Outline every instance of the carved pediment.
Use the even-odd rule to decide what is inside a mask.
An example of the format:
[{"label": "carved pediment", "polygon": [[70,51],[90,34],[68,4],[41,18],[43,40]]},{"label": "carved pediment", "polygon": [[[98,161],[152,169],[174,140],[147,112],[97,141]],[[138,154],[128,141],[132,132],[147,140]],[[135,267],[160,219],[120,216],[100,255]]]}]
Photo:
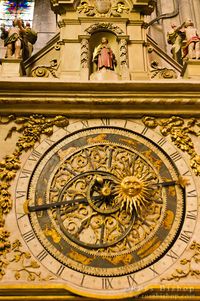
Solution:
[{"label": "carved pediment", "polygon": [[127,13],[133,9],[137,10],[144,14],[151,14],[155,7],[157,0],[132,0],[134,1],[126,0],[70,0],[50,0],[52,10],[57,14],[65,14],[67,10],[77,9],[79,13],[84,14],[87,16],[100,16],[104,15],[107,17],[113,16],[115,17],[119,17]]},{"label": "carved pediment", "polygon": [[77,11],[82,15],[88,16],[105,17],[126,17],[128,13],[132,10],[132,1],[124,0],[81,0],[79,6],[78,4]]}]

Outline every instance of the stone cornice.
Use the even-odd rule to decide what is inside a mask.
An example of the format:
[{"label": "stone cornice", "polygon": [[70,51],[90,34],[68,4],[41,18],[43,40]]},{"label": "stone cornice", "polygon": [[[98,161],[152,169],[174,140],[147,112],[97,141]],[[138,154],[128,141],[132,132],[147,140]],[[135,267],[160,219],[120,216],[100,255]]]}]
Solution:
[{"label": "stone cornice", "polygon": [[82,116],[93,117],[103,116],[110,117],[135,117],[152,114],[156,116],[158,115],[167,116],[174,115],[193,116],[200,117],[200,81],[179,80],[147,81],[123,82],[66,82],[58,80],[49,81],[49,79],[18,78],[18,81],[14,80],[4,80],[0,81],[0,110],[2,114],[17,113],[15,114],[28,113],[65,114],[74,117],[78,117]]}]

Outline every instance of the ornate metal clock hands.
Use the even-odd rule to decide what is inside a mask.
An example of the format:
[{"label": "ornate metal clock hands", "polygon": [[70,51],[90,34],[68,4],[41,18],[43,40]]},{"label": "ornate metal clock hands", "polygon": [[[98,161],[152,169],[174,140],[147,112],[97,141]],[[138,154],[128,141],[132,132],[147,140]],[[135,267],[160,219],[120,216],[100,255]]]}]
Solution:
[{"label": "ornate metal clock hands", "polygon": [[189,186],[189,180],[186,178],[184,178],[180,176],[177,180],[170,181],[160,182],[156,183],[150,186],[160,186],[165,187],[179,185],[183,188],[185,188],[188,184]]},{"label": "ornate metal clock hands", "polygon": [[27,214],[34,212],[46,210],[56,208],[58,208],[65,205],[71,205],[77,203],[88,203],[87,199],[86,198],[82,198],[80,199],[75,199],[67,201],[51,203],[48,203],[40,205],[33,206],[29,206],[29,200],[27,200],[24,204],[24,212]]},{"label": "ornate metal clock hands", "polygon": [[[115,205],[113,201],[115,193],[112,181],[117,181],[116,177],[106,172],[101,172],[101,175],[97,176],[97,174],[90,183],[88,187],[87,197],[84,198],[61,201],[53,203],[48,203],[40,205],[33,206],[29,206],[29,201],[27,200],[24,204],[24,212],[27,214],[34,212],[46,210],[56,208],[67,205],[75,205],[76,203],[81,204],[87,204],[89,203],[92,208],[96,211],[102,214],[106,214],[111,213],[118,211],[120,207],[120,203],[116,201],[117,197],[115,197]],[[160,186],[165,187],[179,185],[183,188],[189,184],[188,179],[180,177],[176,180],[170,181],[160,182],[150,185],[151,188]],[[133,196],[140,192],[141,188],[139,181],[135,187],[132,191]],[[101,205],[106,202],[113,208],[105,209],[107,208],[100,209]],[[125,183],[124,185],[125,180],[123,180],[121,184],[124,189]],[[99,184],[103,184],[104,180],[106,182],[102,186]],[[105,174],[103,179],[102,174]],[[96,193],[98,195],[92,195]],[[136,184],[136,179],[135,182]]]}]

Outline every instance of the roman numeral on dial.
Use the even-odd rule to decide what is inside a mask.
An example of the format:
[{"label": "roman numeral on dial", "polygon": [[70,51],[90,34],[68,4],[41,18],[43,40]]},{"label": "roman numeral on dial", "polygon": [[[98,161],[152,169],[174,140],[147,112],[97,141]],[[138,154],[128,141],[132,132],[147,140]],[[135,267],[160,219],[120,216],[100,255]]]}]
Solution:
[{"label": "roman numeral on dial", "polygon": [[112,282],[113,278],[102,278],[102,289],[106,290],[109,289],[113,289]]}]

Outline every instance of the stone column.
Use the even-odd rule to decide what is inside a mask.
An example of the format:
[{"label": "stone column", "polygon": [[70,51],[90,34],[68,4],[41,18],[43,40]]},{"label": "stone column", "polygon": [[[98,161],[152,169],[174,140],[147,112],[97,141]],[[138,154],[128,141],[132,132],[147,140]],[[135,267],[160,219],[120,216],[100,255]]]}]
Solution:
[{"label": "stone column", "polygon": [[33,29],[35,29],[38,33],[38,39],[35,45],[34,46],[34,52],[36,52],[46,45],[47,42],[55,35],[56,31],[56,16],[52,10],[51,11],[50,1],[48,0],[35,0],[35,4],[33,20]]},{"label": "stone column", "polygon": [[80,63],[81,67],[80,74],[80,78],[83,80],[88,80],[89,78],[89,37],[87,36],[79,36],[79,38],[81,41],[81,46]]},{"label": "stone column", "polygon": [[119,40],[119,51],[120,67],[121,79],[124,80],[129,80],[130,78],[128,64],[128,50],[127,43],[128,37],[120,37]]},{"label": "stone column", "polygon": [[146,30],[143,26],[143,20],[139,20],[139,15],[137,19],[129,22],[129,23],[127,27],[127,32],[130,37],[130,39],[128,45],[128,57],[129,61],[130,79],[133,80],[139,80],[148,79],[148,77],[147,56],[146,37]]}]

